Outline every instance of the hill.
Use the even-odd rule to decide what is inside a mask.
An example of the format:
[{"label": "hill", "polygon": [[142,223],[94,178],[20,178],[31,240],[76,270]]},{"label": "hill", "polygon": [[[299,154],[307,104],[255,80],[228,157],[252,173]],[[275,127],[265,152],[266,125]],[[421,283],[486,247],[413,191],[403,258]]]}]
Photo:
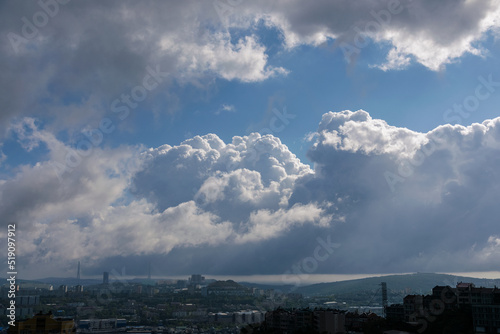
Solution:
[{"label": "hill", "polygon": [[216,281],[208,285],[209,288],[217,288],[236,289],[245,289],[245,287],[236,282],[232,280],[228,280],[224,281]]},{"label": "hill", "polygon": [[102,283],[102,280],[96,279],[81,279],[79,280],[75,278],[71,277],[65,278],[53,277],[49,277],[47,278],[37,279],[36,281],[40,282],[45,283],[51,284],[56,288],[61,285],[74,286],[78,284],[85,286],[93,285],[97,284]]},{"label": "hill", "polygon": [[285,293],[290,291],[293,289],[293,285],[288,284],[288,285],[267,284],[258,283],[246,282],[237,282],[240,284],[247,287],[252,288],[257,288],[263,290],[273,290],[283,292]]},{"label": "hill", "polygon": [[468,282],[473,283],[477,286],[492,287],[496,285],[500,287],[500,279],[493,280],[489,279],[481,279],[443,274],[425,273],[418,273],[414,274],[393,275],[352,280],[328,283],[321,283],[297,288],[295,292],[301,293],[305,296],[334,296],[335,300],[342,301],[348,300],[349,302],[360,301],[375,300],[380,301],[380,282],[387,282],[389,303],[400,303],[403,297],[409,294],[429,294],[435,285],[448,285],[454,287],[457,282]]}]

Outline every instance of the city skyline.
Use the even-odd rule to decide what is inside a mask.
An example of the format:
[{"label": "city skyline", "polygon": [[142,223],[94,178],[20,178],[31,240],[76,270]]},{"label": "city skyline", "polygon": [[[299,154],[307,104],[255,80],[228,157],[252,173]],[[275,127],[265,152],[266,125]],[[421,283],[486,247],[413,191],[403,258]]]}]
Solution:
[{"label": "city skyline", "polygon": [[[399,276],[412,275],[421,273],[385,273],[381,274],[373,273],[371,274],[311,274],[293,286],[305,286],[320,283],[327,283],[355,280],[366,278],[375,278],[380,277],[381,279],[386,276]],[[289,284],[295,282],[288,282],[283,279],[283,274],[275,275],[205,275],[206,279],[219,281],[232,280],[239,282],[243,282],[259,284],[266,284],[279,286]],[[111,271],[110,282],[119,282],[124,283],[132,280],[145,279],[153,281],[164,280],[185,280],[191,275],[155,275],[148,279],[147,274],[140,275],[129,275],[125,272],[121,272]],[[437,274],[443,274],[458,277],[484,279],[494,280],[500,277],[500,271],[488,271],[486,272],[471,272],[461,273],[457,272],[451,273],[434,273]],[[85,276],[81,279],[100,280],[102,280],[103,271],[101,274]],[[61,278],[70,279],[73,277],[58,277]],[[39,279],[46,279],[50,277],[41,277]]]},{"label": "city skyline", "polygon": [[471,273],[497,276],[500,259],[499,207],[496,202],[500,194],[500,64],[499,57],[500,8],[496,0],[478,1],[321,1],[307,5],[297,0],[268,2],[239,0],[191,1],[112,1],[101,3],[54,0],[34,2],[4,1],[0,6],[2,77],[0,81],[0,216],[4,222],[0,245],[7,245],[7,224],[15,224],[17,276],[21,279],[75,276],[81,262],[81,277],[125,272],[131,276],[178,277],[200,272],[208,277],[267,276],[296,285],[319,275],[360,276],[421,272]]}]

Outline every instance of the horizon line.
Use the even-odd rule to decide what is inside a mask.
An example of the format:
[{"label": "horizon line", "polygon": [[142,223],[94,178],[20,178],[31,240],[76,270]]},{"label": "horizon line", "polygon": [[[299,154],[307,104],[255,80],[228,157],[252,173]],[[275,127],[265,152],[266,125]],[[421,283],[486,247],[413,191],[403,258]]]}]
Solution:
[{"label": "horizon line", "polygon": [[[451,276],[472,278],[479,279],[500,279],[500,271],[489,271],[479,272],[417,272],[395,273],[352,274],[303,274],[301,279],[302,285],[307,285],[321,283],[330,283],[368,278],[404,275],[425,274],[452,275]],[[236,281],[260,284],[279,285],[291,285],[283,279],[284,274],[276,274],[228,275],[208,275],[202,274],[206,279],[227,280],[231,279]],[[151,275],[151,280],[186,280],[193,274],[185,275],[173,275],[169,276],[157,275]],[[110,275],[110,281],[130,280],[141,279],[147,280],[149,276],[126,275],[120,276]],[[32,279],[21,279],[27,281],[35,281],[49,279],[73,279],[77,280],[79,278],[71,277],[48,277]],[[102,275],[93,275],[88,277],[80,277],[80,280],[90,279],[95,280],[102,279]]]}]

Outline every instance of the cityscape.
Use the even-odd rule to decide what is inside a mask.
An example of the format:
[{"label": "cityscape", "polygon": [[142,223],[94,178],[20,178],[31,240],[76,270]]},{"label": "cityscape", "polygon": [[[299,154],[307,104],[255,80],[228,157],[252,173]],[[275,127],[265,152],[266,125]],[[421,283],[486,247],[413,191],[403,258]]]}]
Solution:
[{"label": "cityscape", "polygon": [[[49,283],[30,281],[23,282],[16,286],[15,309],[16,326],[8,326],[7,333],[36,333],[43,330],[53,333],[272,333],[496,333],[500,328],[500,290],[496,285],[500,280],[470,279],[492,287],[477,286],[473,283],[458,281],[459,277],[440,274],[415,274],[386,276],[386,280],[393,283],[397,289],[393,289],[385,282],[381,281],[376,290],[363,291],[363,286],[373,286],[373,281],[379,281],[385,277],[376,277],[360,280],[353,291],[342,294],[332,293],[340,290],[330,289],[330,293],[318,290],[314,292],[309,291],[314,285],[296,289],[287,285],[264,286],[258,284],[208,279],[199,274],[194,274],[184,280],[141,278],[125,281],[104,271],[101,282],[92,284],[78,276],[65,281],[80,284],[55,286]],[[427,294],[411,292],[429,285],[431,281],[444,281],[454,279],[455,285],[434,285]],[[1,320],[4,330],[12,317],[9,309],[5,308]],[[3,297],[8,287],[4,286],[1,291]],[[4,305],[8,303],[4,297],[0,302]]]},{"label": "cityscape", "polygon": [[0,334],[188,334],[274,333],[279,334],[483,334],[500,332],[500,0],[46,0],[0,0],[0,10],[0,282]]}]

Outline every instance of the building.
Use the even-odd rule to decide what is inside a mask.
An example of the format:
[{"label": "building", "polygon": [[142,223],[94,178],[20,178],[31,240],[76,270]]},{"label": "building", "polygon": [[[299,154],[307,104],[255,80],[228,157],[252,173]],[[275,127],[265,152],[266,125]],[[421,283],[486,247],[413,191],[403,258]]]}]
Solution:
[{"label": "building", "polygon": [[125,319],[116,319],[94,319],[80,320],[78,324],[78,328],[81,333],[109,332],[113,332],[124,331],[126,330],[127,323]]},{"label": "building", "polygon": [[199,274],[192,274],[190,278],[189,279],[189,285],[201,285],[205,284],[205,277]]},{"label": "building", "polygon": [[456,293],[458,297],[458,304],[461,306],[480,305],[493,304],[494,293],[500,291],[496,288],[485,288],[481,287],[477,288],[471,283],[457,283]]},{"label": "building", "polygon": [[33,317],[29,319],[23,320],[18,320],[15,322],[15,326],[10,326],[7,332],[9,334],[70,334],[76,332],[75,324],[73,319],[65,318],[54,318],[51,312],[46,314],[38,313]]},{"label": "building", "polygon": [[266,313],[265,320],[262,326],[265,330],[273,332],[284,333],[302,332],[333,334],[342,334],[346,333],[346,320],[345,311],[329,309],[317,309],[313,310],[309,309],[301,309],[287,310],[279,308],[277,309]]},{"label": "building", "polygon": [[109,285],[109,272],[103,272],[103,284],[107,285],[108,283]]},{"label": "building", "polygon": [[[266,313],[265,318],[263,325],[264,329],[270,331],[284,332],[293,330],[294,328],[291,326],[295,326],[293,316],[294,314],[290,311],[284,309],[278,308],[278,309]],[[312,320],[311,325],[312,327]]]},{"label": "building", "polygon": [[254,324],[263,322],[265,318],[266,312],[255,310],[250,310],[235,312],[230,312],[206,313],[206,310],[197,310],[199,311],[189,312],[189,316],[196,316],[197,313],[200,316],[206,317],[210,322],[229,323],[240,325],[249,324]]},{"label": "building", "polygon": [[316,322],[316,328],[319,333],[332,334],[345,333],[345,314],[343,311],[331,310],[315,310],[314,314]]},{"label": "building", "polygon": [[445,311],[446,310],[450,310],[457,309],[458,307],[458,303],[456,289],[454,289],[449,286],[435,286],[432,291],[432,300],[436,300],[441,301],[444,306]]},{"label": "building", "polygon": [[500,290],[496,287],[492,288],[476,287],[471,283],[459,283],[457,285],[456,292],[458,296],[458,303],[462,309],[469,310],[472,314],[474,333],[500,333]]},{"label": "building", "polygon": [[207,288],[202,290],[202,295],[218,295],[237,296],[241,296],[252,295],[252,290],[241,285],[237,283],[232,280],[228,280],[226,281],[217,281],[212,283],[207,286]]},{"label": "building", "polygon": [[386,318],[388,321],[395,322],[404,322],[405,320],[405,310],[404,305],[400,304],[392,304],[394,305],[387,306],[385,310],[386,314]]},{"label": "building", "polygon": [[[34,308],[40,304],[40,299],[39,295],[17,295],[15,298],[15,306],[16,304],[15,313],[16,319],[30,318],[34,316]],[[0,313],[4,315],[9,315],[11,310],[4,308]]]},{"label": "building", "polygon": [[403,300],[405,322],[417,322],[419,317],[425,317],[424,308],[424,296],[420,295],[407,295]]},{"label": "building", "polygon": [[349,312],[345,314],[345,324],[347,332],[363,333],[366,328],[374,327],[371,325],[379,322],[382,318],[374,313],[370,312],[366,313]]},{"label": "building", "polygon": [[[430,319],[429,314],[434,319],[441,314],[446,313],[450,316],[455,317],[455,321],[468,316],[472,318],[473,329],[475,333],[500,333],[500,290],[496,286],[492,288],[476,287],[471,283],[459,282],[454,289],[449,286],[437,286],[433,288],[431,295],[422,296],[420,295],[409,295],[405,297],[403,306],[405,322],[417,322],[421,319]],[[390,317],[399,318],[400,306],[396,305],[392,305],[387,308],[389,317],[389,312],[395,313]]]}]

